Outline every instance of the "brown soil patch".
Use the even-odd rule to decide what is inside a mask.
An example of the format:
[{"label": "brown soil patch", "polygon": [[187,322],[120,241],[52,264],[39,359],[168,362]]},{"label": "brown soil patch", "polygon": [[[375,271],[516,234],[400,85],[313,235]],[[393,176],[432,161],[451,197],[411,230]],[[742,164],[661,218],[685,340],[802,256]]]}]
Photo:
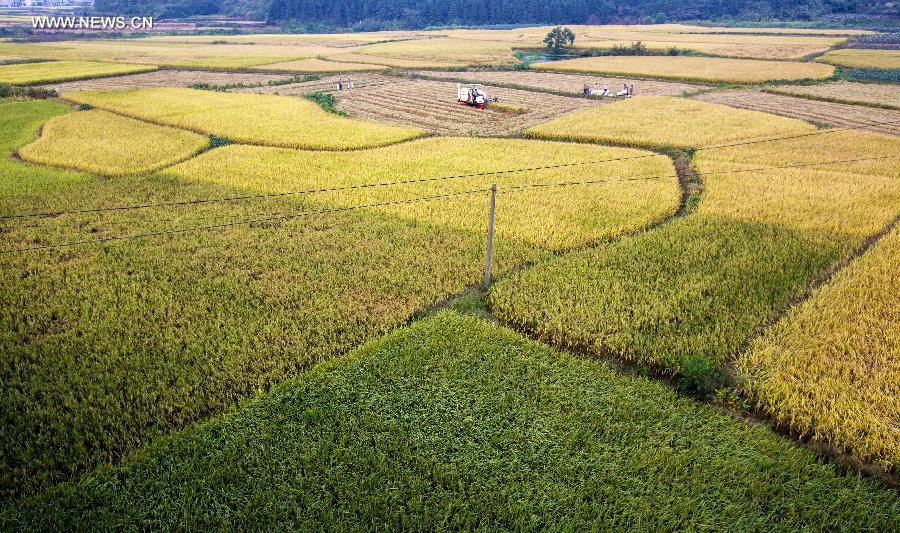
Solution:
[{"label": "brown soil patch", "polygon": [[534,125],[545,122],[566,113],[603,104],[599,101],[490,86],[482,86],[490,97],[498,96],[502,102],[522,108],[519,114],[506,113],[500,110],[481,110],[458,103],[456,97],[456,82],[372,76],[356,84],[354,89],[336,94],[339,107],[352,116],[373,120],[414,126],[438,133],[468,135],[512,135]]},{"label": "brown soil patch", "polygon": [[[711,92],[692,97],[702,101],[775,114],[830,126],[858,128],[880,133],[900,135],[900,111],[889,110],[853,105],[811,100],[750,90],[735,90]],[[882,124],[889,121],[892,124]]]}]

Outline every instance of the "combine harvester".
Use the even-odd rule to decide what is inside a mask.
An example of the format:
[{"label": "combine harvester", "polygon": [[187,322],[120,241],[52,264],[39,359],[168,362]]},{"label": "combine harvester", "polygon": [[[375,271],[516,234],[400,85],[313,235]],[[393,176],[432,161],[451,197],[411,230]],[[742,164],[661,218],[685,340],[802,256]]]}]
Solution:
[{"label": "combine harvester", "polygon": [[488,98],[484,90],[479,88],[475,85],[468,87],[464,87],[459,83],[457,83],[457,94],[458,102],[480,109],[486,109],[487,103],[499,101],[499,97]]}]

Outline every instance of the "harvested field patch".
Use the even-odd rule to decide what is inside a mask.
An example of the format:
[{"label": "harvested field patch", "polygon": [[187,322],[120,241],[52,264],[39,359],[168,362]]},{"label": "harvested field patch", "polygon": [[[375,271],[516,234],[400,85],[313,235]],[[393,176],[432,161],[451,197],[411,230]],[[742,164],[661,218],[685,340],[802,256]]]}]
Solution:
[{"label": "harvested field patch", "polygon": [[808,121],[813,123],[833,126],[859,128],[881,133],[900,135],[900,111],[874,108],[854,105],[812,100],[752,90],[730,90],[705,93],[692,97],[696,100],[739,108],[775,114]]},{"label": "harvested field patch", "polygon": [[700,86],[683,83],[603,77],[589,75],[526,71],[477,71],[455,72],[429,71],[411,71],[412,75],[428,78],[454,81],[463,80],[469,83],[485,83],[497,86],[508,86],[513,88],[542,90],[577,95],[583,95],[583,85],[587,84],[591,86],[608,84],[613,93],[621,89],[622,84],[634,84],[636,94],[655,96],[678,96],[685,92],[690,92],[703,88]]},{"label": "harvested field patch", "polygon": [[834,68],[824,64],[781,61],[767,61],[703,57],[675,56],[619,56],[617,57],[590,57],[534,64],[532,69],[562,72],[577,72],[602,75],[614,75],[720,83],[757,83],[778,80],[824,79],[833,74]]},{"label": "harvested field patch", "polygon": [[900,69],[900,50],[858,49],[841,49],[829,51],[816,60],[822,62],[844,67],[855,68],[886,69],[884,70]]},{"label": "harvested field patch", "polygon": [[85,90],[116,90],[167,87],[189,87],[196,83],[206,83],[212,85],[225,85],[242,83],[246,84],[265,83],[271,80],[279,80],[291,78],[286,74],[275,74],[201,71],[194,71],[162,69],[153,72],[53,84],[45,86],[61,92],[73,92]]},{"label": "harvested field patch", "polygon": [[327,73],[370,71],[384,70],[388,67],[359,63],[353,63],[334,61],[328,61],[317,58],[309,58],[299,60],[269,64],[261,65],[251,68],[251,70],[257,70],[277,72],[316,73],[322,72]]},{"label": "harvested field patch", "polygon": [[15,85],[26,85],[46,83],[58,81],[102,77],[156,70],[155,66],[147,65],[112,63],[105,63],[86,61],[46,61],[48,62],[25,63],[6,65],[0,65],[0,82]]},{"label": "harvested field patch", "polygon": [[100,110],[90,110],[56,117],[44,124],[40,139],[19,149],[19,155],[25,160],[34,163],[87,171],[109,176],[120,176],[138,174],[161,168],[183,160],[197,153],[209,145],[209,138],[185,130],[151,124]]},{"label": "harvested field patch", "polygon": [[242,143],[303,149],[340,150],[375,147],[399,142],[420,136],[423,132],[417,129],[369,123],[359,120],[353,120],[327,113],[313,103],[304,99],[267,95],[216,92],[175,88],[156,88],[128,91],[87,91],[65,94],[63,98],[79,103],[84,103],[135,118],[170,126],[180,127],[203,134],[216,135]]},{"label": "harvested field patch", "polygon": [[845,81],[840,81],[811,85],[796,85],[772,86],[764,89],[766,92],[804,97],[808,98],[847,104],[864,105],[900,110],[900,85],[894,84],[864,83]]},{"label": "harvested field patch", "polygon": [[602,102],[491,86],[483,86],[489,96],[499,96],[501,101],[522,107],[527,110],[518,116],[489,110],[481,110],[458,103],[456,99],[456,84],[452,82],[416,79],[395,79],[391,83],[381,86],[360,84],[358,89],[347,91],[338,96],[339,107],[353,116],[371,120],[405,124],[440,133],[471,135],[507,135],[519,132],[533,125],[544,122],[564,113],[596,106]]},{"label": "harvested field patch", "polygon": [[570,114],[531,128],[526,133],[529,137],[565,140],[595,142],[606,142],[644,146],[664,145],[683,148],[699,147],[745,140],[779,136],[816,130],[812,125],[767,114],[733,109],[726,106],[694,101],[682,98],[640,96],[618,101],[610,105]]},{"label": "harvested field patch", "polygon": [[900,429],[897,417],[900,412],[900,310],[896,298],[900,291],[900,229],[895,229],[873,247],[813,294],[806,302],[793,310],[740,357],[736,365],[741,385],[757,403],[776,420],[798,432],[835,445],[856,455],[859,459],[876,463],[889,471],[900,467]]},{"label": "harvested field patch", "polygon": [[377,74],[360,73],[351,76],[346,74],[338,74],[323,76],[317,80],[279,85],[270,85],[258,87],[252,87],[234,90],[238,92],[242,92],[258,94],[270,94],[300,96],[315,92],[325,92],[338,93],[337,83],[342,80],[346,84],[347,80],[351,80],[353,84],[353,89],[348,88],[342,89],[348,93],[360,89],[372,90],[376,87],[394,84],[400,81],[396,77]]},{"label": "harvested field patch", "polygon": [[600,364],[551,349],[474,318],[444,311],[356,349],[348,355],[306,371],[240,410],[179,433],[109,469],[103,469],[36,498],[12,505],[0,514],[3,529],[77,530],[140,529],[152,523],[158,529],[208,530],[223,524],[238,529],[359,530],[378,524],[389,530],[434,530],[436,523],[451,531],[552,529],[562,523],[574,530],[669,530],[675,522],[687,530],[712,530],[799,531],[822,529],[896,530],[900,521],[900,496],[873,480],[845,474],[761,426],[748,424],[680,395],[648,378],[624,376]]}]

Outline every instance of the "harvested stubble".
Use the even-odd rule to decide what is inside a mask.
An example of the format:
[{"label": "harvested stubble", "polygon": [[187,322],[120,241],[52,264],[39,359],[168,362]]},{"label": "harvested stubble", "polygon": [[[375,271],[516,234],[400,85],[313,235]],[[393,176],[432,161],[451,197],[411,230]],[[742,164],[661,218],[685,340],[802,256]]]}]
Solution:
[{"label": "harvested stubble", "polygon": [[900,309],[895,298],[900,291],[900,230],[895,229],[861,257],[819,289],[802,305],[791,312],[737,360],[737,371],[743,388],[755,402],[780,423],[798,432],[835,445],[866,461],[876,462],[886,470],[896,470],[900,462],[900,431],[897,416],[900,411]]},{"label": "harvested stubble", "polygon": [[456,84],[452,82],[430,80],[389,78],[385,85],[358,84],[356,89],[342,93],[338,99],[339,106],[352,116],[373,120],[404,124],[442,133],[489,135],[509,135],[567,112],[597,106],[600,102],[585,99],[537,93],[529,91],[488,86],[483,87],[490,96],[499,96],[501,101],[526,108],[527,112],[516,116],[504,114],[490,109],[482,110],[460,104],[456,100]]},{"label": "harvested stubble", "polygon": [[397,83],[397,78],[379,74],[361,73],[350,76],[346,74],[338,74],[323,76],[316,80],[279,85],[272,85],[235,89],[236,92],[244,92],[258,94],[271,94],[301,96],[316,92],[327,92],[336,93],[339,80],[346,84],[347,80],[352,80],[354,86],[353,90],[360,89],[368,90],[378,86],[392,85]]},{"label": "harvested stubble", "polygon": [[736,110],[727,106],[670,97],[643,97],[639,96],[618,101],[611,105],[589,109],[567,115],[529,129],[525,135],[536,138],[626,144],[642,146],[654,146],[661,145],[684,148],[725,144],[752,139],[789,135],[816,131],[814,126],[798,121],[752,111]]},{"label": "harvested stubble", "polygon": [[766,87],[764,90],[771,93],[802,97],[817,100],[839,103],[878,107],[900,110],[900,86],[889,84],[851,82],[844,80],[813,85],[791,85]]},{"label": "harvested stubble", "polygon": [[[780,310],[802,294],[818,276],[893,218],[900,207],[900,163],[891,159],[819,167],[769,170],[703,176],[705,193],[697,212],[652,231],[591,250],[576,252],[498,282],[490,293],[492,309],[501,320],[563,346],[575,346],[599,354],[610,354],[666,372],[679,373],[686,361],[700,357],[715,367],[740,348],[756,328],[775,317]],[[837,132],[810,137],[700,152],[694,166],[702,173],[742,170],[770,165],[803,164],[832,159],[879,157],[900,152],[900,139],[857,132]],[[660,128],[669,120],[660,116]]]},{"label": "harvested stubble", "polygon": [[23,63],[8,65],[0,65],[0,82],[15,85],[28,85],[70,80],[83,79],[151,71],[157,68],[151,65],[105,63],[86,61],[49,61],[47,62]]},{"label": "harvested stubble", "polygon": [[179,127],[200,133],[221,136],[231,140],[250,144],[324,150],[343,150],[380,146],[404,141],[423,135],[422,130],[405,127],[383,125],[339,117],[325,112],[315,104],[304,99],[271,95],[225,93],[175,88],[158,88],[132,91],[87,91],[62,95],[65,99],[164,125]]},{"label": "harvested stubble", "polygon": [[[395,199],[484,189],[484,194],[378,208],[385,213],[431,225],[480,234],[484,232],[487,189],[496,181],[501,192],[520,185],[608,179],[612,181],[593,185],[531,189],[503,195],[497,210],[495,227],[498,235],[556,250],[615,237],[645,227],[676,212],[680,189],[670,160],[663,156],[641,157],[648,153],[636,150],[540,141],[496,139],[432,138],[379,149],[341,153],[306,152],[245,146],[229,146],[217,149],[169,169],[165,173],[184,179],[207,181],[221,185],[238,185],[272,193],[416,179],[421,177],[448,176],[622,158],[641,158],[594,164],[385,187],[322,193],[310,198],[326,207],[339,207],[388,201]],[[650,176],[662,179],[619,180]]]},{"label": "harvested stubble", "polygon": [[204,83],[212,85],[250,84],[265,83],[272,80],[283,80],[291,77],[286,74],[272,74],[237,72],[191,71],[164,69],[151,72],[138,74],[69,82],[50,85],[49,87],[61,93],[88,90],[116,90],[161,87],[188,87],[197,83]]},{"label": "harvested stubble", "polygon": [[900,69],[900,50],[858,49],[841,49],[829,51],[816,60],[844,67],[855,68],[892,70],[893,69]]},{"label": "harvested stubble", "polygon": [[745,84],[781,80],[824,79],[833,75],[834,68],[820,63],[811,63],[780,61],[767,61],[702,57],[670,56],[614,56],[612,57],[590,57],[534,64],[532,69],[562,72],[579,72],[588,74],[629,76],[704,82]]},{"label": "harvested stubble", "polygon": [[365,529],[376,523],[387,529],[511,530],[550,529],[563,524],[574,529],[669,529],[674,522],[688,529],[728,529],[739,523],[745,529],[776,531],[833,528],[896,530],[900,525],[900,497],[873,480],[840,474],[838,467],[821,463],[810,453],[760,427],[743,423],[679,395],[647,378],[622,376],[599,364],[564,354],[482,321],[446,311],[360,347],[344,357],[319,365],[233,413],[180,432],[113,468],[100,470],[0,513],[0,527],[48,529],[168,528],[214,529],[224,524],[239,529]]},{"label": "harvested stubble", "polygon": [[900,135],[900,111],[880,109],[847,104],[812,100],[790,96],[750,90],[731,90],[705,93],[692,97],[696,100],[785,116],[825,125],[865,129],[873,132]]},{"label": "harvested stubble", "polygon": [[299,60],[261,65],[251,68],[255,70],[278,72],[319,73],[331,73],[385,70],[388,67],[359,63],[352,63],[336,61],[329,61],[317,58],[309,58]]},{"label": "harvested stubble", "polygon": [[91,110],[53,118],[43,125],[40,139],[19,149],[18,153],[24,160],[34,163],[87,171],[108,176],[119,176],[139,174],[168,166],[193,156],[210,145],[207,137],[179,129],[152,124],[100,110]]},{"label": "harvested stubble", "polygon": [[591,86],[609,84],[613,93],[621,89],[622,84],[636,84],[636,94],[654,96],[678,96],[685,92],[690,92],[700,89],[701,86],[675,82],[668,82],[601,77],[589,75],[526,71],[468,71],[464,72],[414,71],[413,75],[434,79],[461,80],[470,83],[487,83],[493,85],[579,95],[583,94],[583,87],[586,83]]}]

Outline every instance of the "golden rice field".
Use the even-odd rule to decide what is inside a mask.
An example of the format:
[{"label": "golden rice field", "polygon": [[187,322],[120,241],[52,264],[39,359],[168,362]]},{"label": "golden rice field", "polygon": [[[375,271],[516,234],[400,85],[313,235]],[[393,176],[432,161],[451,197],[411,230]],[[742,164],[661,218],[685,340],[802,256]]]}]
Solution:
[{"label": "golden rice field", "polygon": [[367,55],[371,61],[376,62],[386,59],[401,62],[390,65],[414,68],[420,65],[431,65],[435,67],[458,66],[509,65],[516,63],[517,59],[513,56],[511,45],[503,42],[489,42],[439,37],[425,40],[399,41],[374,44],[355,49],[352,55]]},{"label": "golden rice field", "polygon": [[[594,26],[568,25],[576,35],[574,46],[578,48],[609,48],[619,45],[627,46],[639,40],[652,50],[664,50],[674,47],[679,49],[729,57],[763,59],[799,59],[814,53],[824,52],[834,45],[842,43],[853,31],[843,32],[839,30],[831,35],[826,35],[827,30],[811,35],[793,34],[785,35],[786,31],[769,28],[756,30],[749,34],[722,28],[716,29],[694,26],[665,24],[661,25],[621,26],[614,25]],[[488,42],[507,42],[523,48],[543,48],[542,40],[551,27],[546,27],[518,28],[509,30],[459,29],[439,32],[452,38]]]},{"label": "golden rice field", "polygon": [[[723,364],[750,339],[755,331],[796,300],[817,277],[869,236],[881,230],[900,211],[900,164],[895,158],[787,169],[765,167],[815,163],[830,159],[881,158],[900,152],[900,138],[852,131],[843,131],[780,141],[698,151],[694,165],[705,187],[696,212],[649,232],[621,240],[604,247],[574,252],[495,283],[490,293],[491,309],[500,320],[558,345],[586,350],[594,354],[611,356],[673,374],[686,371],[699,359],[715,367]],[[668,116],[658,115],[659,144],[669,141]],[[795,120],[800,132],[807,126]]]},{"label": "golden rice field", "polygon": [[[636,150],[540,141],[493,139],[481,139],[474,151],[471,138],[428,138],[378,149],[340,153],[310,152],[234,145],[216,149],[164,171],[166,175],[228,186],[240,186],[270,193],[327,188],[545,166],[566,163],[640,157],[635,159],[523,172],[322,193],[310,196],[310,200],[327,208],[386,202],[393,199],[450,194],[479,189],[484,193],[407,204],[382,206],[376,210],[399,218],[476,234],[483,232],[486,224],[484,212],[491,183],[497,183],[500,194],[496,217],[497,235],[549,249],[562,249],[616,237],[639,229],[675,213],[681,193],[671,160],[663,156],[639,157],[648,153]],[[516,190],[520,186],[594,180],[610,180],[592,185]],[[622,179],[652,177],[656,178],[622,182]]]},{"label": "golden rice field", "polygon": [[840,49],[827,52],[816,60],[819,61],[843,67],[854,68],[885,69],[900,69],[900,50],[858,49]]},{"label": "golden rice field", "polygon": [[816,131],[814,126],[804,122],[759,112],[735,109],[727,106],[671,97],[637,96],[608,105],[571,113],[529,129],[526,133],[528,137],[563,140],[616,143],[643,146],[663,145],[682,148],[711,146],[753,139],[767,138]]},{"label": "golden rice field", "polygon": [[100,110],[89,110],[60,116],[47,121],[43,126],[40,137],[34,142],[19,149],[18,154],[22,159],[34,163],[86,171],[108,176],[120,176],[144,173],[177,163],[198,153],[209,145],[209,138],[180,129],[152,124]]},{"label": "golden rice field", "polygon": [[43,62],[0,65],[0,83],[16,85],[26,85],[64,81],[88,78],[131,74],[156,70],[155,66],[150,65],[130,64],[104,63],[88,61],[49,61]]},{"label": "golden rice field", "polygon": [[[900,153],[900,137],[857,131],[836,131],[826,134],[698,152],[693,161],[698,172],[711,174],[704,177],[705,193],[699,209],[701,213],[760,224],[775,225],[797,231],[857,242],[879,231],[900,208],[900,159],[887,157]],[[830,160],[862,160],[838,164],[723,174],[716,173],[771,166],[805,165]]]},{"label": "golden rice field", "polygon": [[103,61],[109,62],[150,64],[167,67],[196,68],[244,69],[255,65],[315,57],[340,49],[311,45],[251,45],[234,44],[228,45],[161,43],[139,39],[127,40],[97,40],[24,43],[0,43],[0,53],[17,53],[27,57],[50,59]]},{"label": "golden rice field", "polygon": [[895,229],[862,256],[833,278],[754,343],[737,361],[736,368],[742,387],[753,400],[779,423],[815,440],[827,442],[888,470],[895,469],[900,465],[900,402],[900,311],[895,298],[900,292],[900,230]]},{"label": "golden rice field", "polygon": [[831,76],[834,70],[831,66],[815,63],[790,62],[786,61],[766,61],[722,58],[679,56],[609,56],[605,57],[589,57],[535,64],[532,68],[543,71],[566,72],[578,72],[592,74],[616,75],[717,83],[760,83],[775,80],[823,79]]},{"label": "golden rice field", "polygon": [[63,94],[64,99],[163,125],[184,128],[199,133],[224,137],[234,141],[251,144],[322,150],[341,150],[366,148],[396,143],[420,136],[424,132],[413,128],[375,124],[328,114],[315,104],[302,98],[240,93],[225,93],[176,88],[155,88],[129,91],[87,91]]},{"label": "golden rice field", "polygon": [[843,80],[813,85],[796,85],[773,86],[763,89],[767,92],[830,102],[869,106],[900,110],[900,91],[894,85],[873,83],[861,83]]},{"label": "golden rice field", "polygon": [[378,65],[359,63],[353,63],[325,60],[317,58],[307,58],[298,60],[268,64],[260,65],[251,68],[251,70],[256,70],[274,72],[320,73],[329,73],[338,72],[342,73],[364,71],[374,71],[383,70],[388,67]]},{"label": "golden rice field", "polygon": [[273,45],[296,46],[320,46],[338,48],[344,48],[373,43],[403,39],[426,38],[430,36],[429,32],[403,31],[382,31],[374,32],[333,33],[321,34],[281,34],[275,33],[253,34],[217,35],[162,35],[150,36],[140,40],[148,42],[182,44],[210,44]]}]

